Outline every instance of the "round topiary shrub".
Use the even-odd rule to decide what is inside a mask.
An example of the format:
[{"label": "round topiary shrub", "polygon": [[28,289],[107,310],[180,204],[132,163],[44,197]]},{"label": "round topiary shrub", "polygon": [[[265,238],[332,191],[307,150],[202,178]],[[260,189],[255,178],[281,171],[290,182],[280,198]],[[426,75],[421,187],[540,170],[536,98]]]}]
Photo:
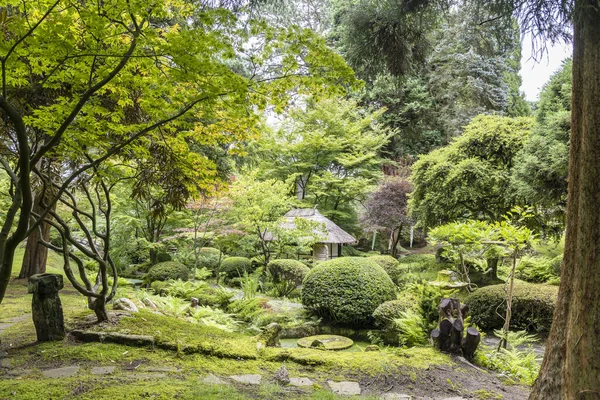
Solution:
[{"label": "round topiary shrub", "polygon": [[402,312],[415,309],[416,301],[413,297],[406,297],[402,299],[387,301],[378,306],[373,313],[373,317],[377,326],[383,329],[389,328],[394,324],[394,320],[401,317]]},{"label": "round topiary shrub", "polygon": [[397,259],[391,256],[387,255],[375,255],[368,258],[374,261],[384,269],[388,274],[394,283],[398,284],[401,277],[401,269],[400,264]]},{"label": "round topiary shrub", "polygon": [[[553,286],[520,282],[515,282],[512,306],[511,329],[516,329],[537,332],[544,332],[549,331],[551,325],[559,288]],[[473,323],[485,330],[499,329],[503,327],[506,310],[506,297],[505,284],[484,287],[473,292],[466,300]]]},{"label": "round topiary shrub", "polygon": [[147,282],[150,283],[157,281],[175,280],[179,279],[186,282],[189,278],[189,273],[188,269],[185,265],[175,261],[169,261],[160,263],[159,263],[150,268],[146,277]]},{"label": "round topiary shrub", "polygon": [[295,284],[296,286],[300,285],[305,277],[311,270],[302,262],[290,259],[278,259],[270,262],[267,267],[269,272],[273,278],[274,283],[285,281]]},{"label": "round topiary shrub", "polygon": [[372,314],[378,306],[386,301],[395,299],[395,285],[383,268],[374,261],[368,258],[354,257],[343,257],[321,263],[309,272],[303,282],[302,295],[302,303],[310,310],[319,315],[341,324],[359,327],[372,325],[373,321]]},{"label": "round topiary shrub", "polygon": [[233,278],[240,277],[244,276],[245,272],[252,273],[252,264],[251,260],[245,257],[228,257],[222,261],[220,270],[226,274],[229,279]]}]

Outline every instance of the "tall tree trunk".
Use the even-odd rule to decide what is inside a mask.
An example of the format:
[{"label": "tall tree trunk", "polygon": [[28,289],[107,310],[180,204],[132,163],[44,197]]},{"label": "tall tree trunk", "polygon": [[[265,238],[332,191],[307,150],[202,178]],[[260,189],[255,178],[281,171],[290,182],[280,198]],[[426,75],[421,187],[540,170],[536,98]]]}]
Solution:
[{"label": "tall tree trunk", "polygon": [[[51,225],[45,222],[41,224],[40,229],[33,230],[27,239],[26,247],[19,277],[19,279],[26,278],[36,274],[46,273],[46,268],[48,249],[39,243],[40,238],[47,242],[49,241]],[[44,201],[44,195],[40,192],[35,197],[33,209],[34,213],[41,214],[45,208],[43,205]]]},{"label": "tall tree trunk", "polygon": [[576,4],[574,20],[573,86],[572,99],[570,157],[568,185],[567,220],[564,257],[557,305],[542,367],[529,399],[535,400],[574,399],[580,400],[600,398],[600,282],[600,75],[600,11],[597,0],[578,0]]}]

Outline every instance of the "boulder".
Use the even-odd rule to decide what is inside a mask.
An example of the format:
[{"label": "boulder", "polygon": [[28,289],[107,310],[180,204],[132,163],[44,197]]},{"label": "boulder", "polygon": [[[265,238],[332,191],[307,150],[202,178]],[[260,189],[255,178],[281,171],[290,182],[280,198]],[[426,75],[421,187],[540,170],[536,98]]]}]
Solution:
[{"label": "boulder", "polygon": [[138,308],[137,307],[131,300],[124,298],[120,298],[115,300],[114,299],[113,308],[115,310],[121,310],[131,312],[138,312]]}]

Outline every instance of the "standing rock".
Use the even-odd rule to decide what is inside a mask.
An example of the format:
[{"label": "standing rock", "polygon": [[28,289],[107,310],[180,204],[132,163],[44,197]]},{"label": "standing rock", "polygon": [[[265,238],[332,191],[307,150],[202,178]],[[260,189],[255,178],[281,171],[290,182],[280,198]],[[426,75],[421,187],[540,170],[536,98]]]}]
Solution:
[{"label": "standing rock", "polygon": [[120,298],[115,300],[114,299],[113,308],[115,310],[121,310],[131,312],[138,312],[138,308],[137,307],[131,300],[124,298]]},{"label": "standing rock", "polygon": [[54,274],[35,274],[30,277],[28,283],[28,293],[33,293],[32,306],[32,316],[36,331],[38,342],[62,340],[65,336],[64,319],[62,305],[58,295],[58,291],[63,288],[63,279],[62,275]]},{"label": "standing rock", "polygon": [[262,343],[268,347],[280,347],[280,342],[279,338],[282,328],[279,324],[274,322],[268,325],[264,328],[262,333],[258,336],[258,341]]},{"label": "standing rock", "polygon": [[274,379],[275,381],[283,385],[286,385],[290,383],[290,379],[288,371],[284,364],[275,372]]}]

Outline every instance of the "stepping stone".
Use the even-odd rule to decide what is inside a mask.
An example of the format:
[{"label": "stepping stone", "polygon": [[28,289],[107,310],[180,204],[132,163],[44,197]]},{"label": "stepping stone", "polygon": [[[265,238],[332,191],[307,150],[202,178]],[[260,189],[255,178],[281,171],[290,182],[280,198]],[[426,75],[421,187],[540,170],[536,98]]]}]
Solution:
[{"label": "stepping stone", "polygon": [[11,359],[7,358],[0,358],[0,368],[11,368]]},{"label": "stepping stone", "polygon": [[360,386],[358,382],[341,382],[327,381],[328,385],[335,394],[342,395],[360,395],[361,391]]},{"label": "stepping stone", "polygon": [[290,383],[288,383],[292,386],[301,387],[311,386],[313,385],[313,381],[311,379],[303,377],[290,377]]},{"label": "stepping stone", "polygon": [[245,384],[254,385],[258,385],[261,383],[262,377],[261,375],[253,374],[249,374],[245,375],[234,375],[230,376],[231,379],[237,382]]},{"label": "stepping stone", "polygon": [[42,371],[42,374],[47,378],[57,378],[70,377],[78,373],[78,372],[80,368],[79,366],[68,366],[70,367],[65,367],[53,369]]},{"label": "stepping stone", "polygon": [[412,396],[406,394],[396,393],[386,393],[381,395],[380,399],[385,400],[411,400]]},{"label": "stepping stone", "polygon": [[8,370],[7,369],[6,374],[13,377],[18,377],[28,375],[32,373],[32,370],[30,369],[16,369],[12,370]]},{"label": "stepping stone", "polygon": [[114,372],[115,368],[114,366],[107,366],[103,367],[95,367],[91,369],[91,374],[96,375],[106,375],[111,374]]},{"label": "stepping stone", "polygon": [[209,374],[201,380],[206,384],[223,385],[228,383],[224,381],[218,377],[213,374]]}]

